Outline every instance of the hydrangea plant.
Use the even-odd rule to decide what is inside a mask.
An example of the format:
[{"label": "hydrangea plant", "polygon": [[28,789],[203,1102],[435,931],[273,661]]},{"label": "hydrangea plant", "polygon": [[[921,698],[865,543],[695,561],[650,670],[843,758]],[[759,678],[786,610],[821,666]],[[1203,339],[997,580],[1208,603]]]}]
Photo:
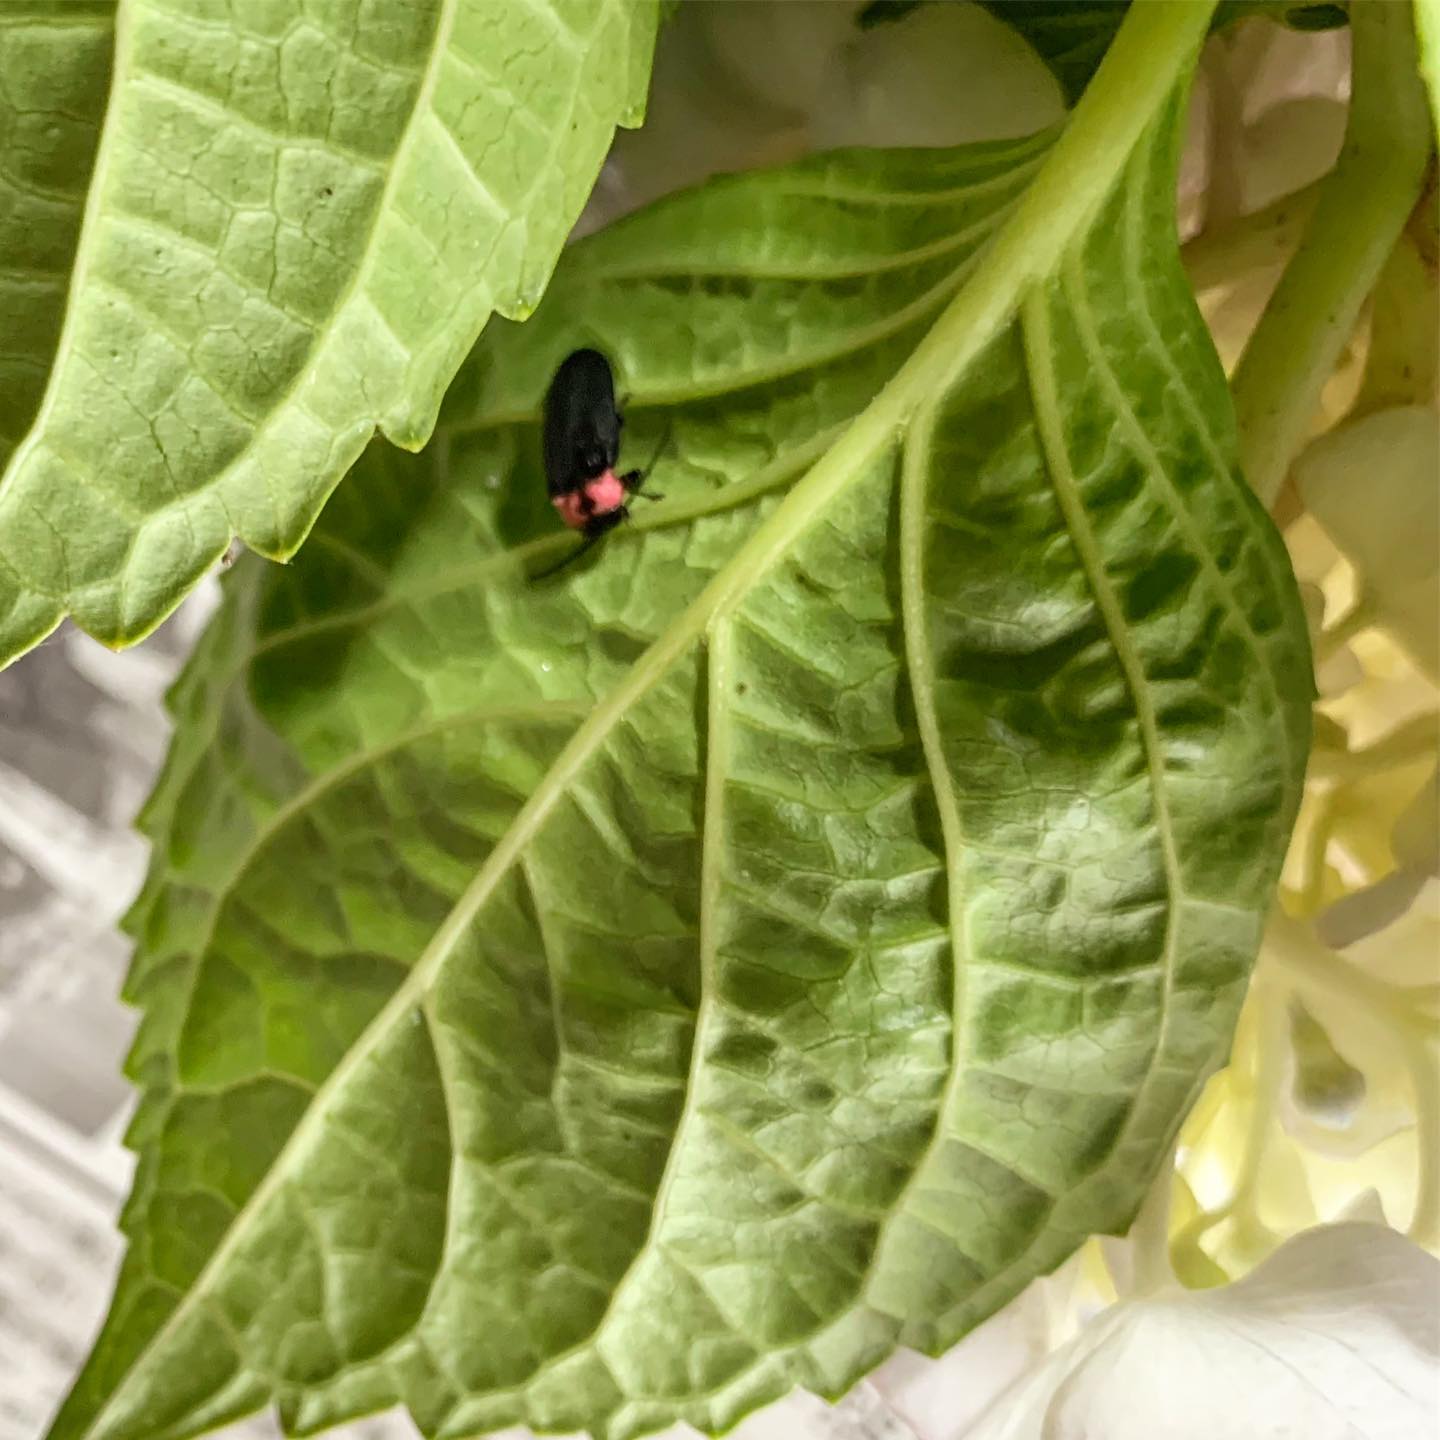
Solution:
[{"label": "hydrangea plant", "polygon": [[[921,1409],[913,1361],[1011,1331],[1010,1368],[974,1366],[934,1432],[991,1437],[1422,1433],[1437,1369],[1428,1323],[1440,1234],[1436,799],[1440,610],[1434,122],[1440,21],[1434,1],[655,5],[644,0],[73,0],[0,14],[0,141],[10,177],[0,528],[0,658],[10,662],[67,616],[108,644],[142,638],[239,539],[218,609],[174,693],[171,756],[142,818],[154,865],[132,913],[136,1173],[111,1314],[51,1433],[58,1440],[182,1440],[271,1405],[293,1435],[399,1405],[427,1437],[483,1435],[514,1425],[625,1440],[683,1421],[713,1435],[797,1388],[838,1400],[862,1379]],[[604,350],[620,378],[627,457],[659,453],[656,502],[570,567],[539,453],[540,403],[560,360],[582,345]]]}]

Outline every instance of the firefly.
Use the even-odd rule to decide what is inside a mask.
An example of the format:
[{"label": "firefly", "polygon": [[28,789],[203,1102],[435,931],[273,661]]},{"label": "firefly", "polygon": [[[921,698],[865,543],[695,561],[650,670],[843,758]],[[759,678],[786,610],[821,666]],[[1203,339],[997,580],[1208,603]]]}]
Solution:
[{"label": "firefly", "polygon": [[543,459],[550,499],[563,523],[583,536],[585,542],[545,575],[550,574],[587,552],[600,538],[630,517],[629,500],[635,496],[659,501],[663,496],[642,488],[661,450],[646,468],[617,472],[624,419],[616,403],[613,369],[604,355],[593,349],[579,349],[568,356],[559,367],[548,389],[543,410]]}]

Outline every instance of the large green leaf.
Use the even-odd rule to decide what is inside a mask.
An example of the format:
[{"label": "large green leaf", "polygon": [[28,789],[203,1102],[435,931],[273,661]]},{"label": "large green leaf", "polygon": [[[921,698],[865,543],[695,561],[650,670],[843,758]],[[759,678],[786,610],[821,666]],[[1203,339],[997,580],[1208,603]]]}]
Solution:
[{"label": "large green leaf", "polygon": [[[510,1424],[629,1437],[681,1417],[712,1430],[798,1382],[833,1395],[899,1343],[940,1351],[1093,1231],[1126,1224],[1198,1086],[1225,1050],[1296,803],[1308,740],[1305,628],[1282,546],[1235,471],[1226,386],[1177,264],[1172,197],[1182,81],[1208,6],[1140,7],[1062,137],[947,152],[852,153],[717,183],[659,206],[573,249],[531,324],[493,327],[452,391],[433,444],[418,458],[373,446],[292,568],[243,564],[175,697],[176,746],[146,818],[157,862],[134,914],[138,1172],[124,1223],[131,1242],[108,1325],[53,1434],[173,1440],[275,1401],[293,1432],[403,1402],[428,1434],[462,1436]],[[558,357],[584,340],[603,344],[621,366],[636,460],[674,426],[656,481],[668,496],[569,571],[533,579],[565,551],[538,472],[536,406]]]},{"label": "large green leaf", "polygon": [[0,8],[0,465],[7,460],[35,417],[59,334],[65,294],[104,109],[113,36],[115,0],[14,0]]},{"label": "large green leaf", "polygon": [[0,665],[46,634],[68,610],[85,629],[115,645],[148,633],[237,534],[260,553],[285,558],[300,545],[325,499],[377,426],[399,444],[416,447],[428,436],[442,392],[491,311],[522,316],[534,306],[619,121],[635,122],[642,104],[656,17],[651,0],[339,0],[298,6],[285,0],[127,0],[121,8],[114,83],[61,335],[41,412],[0,478]]}]

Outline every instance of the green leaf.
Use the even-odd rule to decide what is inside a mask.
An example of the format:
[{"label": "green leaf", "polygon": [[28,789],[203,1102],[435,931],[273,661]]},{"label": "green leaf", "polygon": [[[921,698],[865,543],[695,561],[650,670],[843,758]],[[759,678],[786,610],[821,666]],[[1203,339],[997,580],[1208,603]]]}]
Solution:
[{"label": "green leaf", "polygon": [[0,8],[0,337],[0,465],[8,459],[35,417],[58,339],[66,290],[105,104],[114,26],[114,0],[29,0]]},{"label": "green leaf", "polygon": [[61,336],[40,414],[0,478],[0,664],[34,644],[66,614],[107,643],[124,644],[149,632],[237,535],[260,553],[284,559],[299,547],[328,495],[377,426],[396,443],[415,448],[428,436],[442,392],[492,310],[518,317],[533,308],[618,123],[638,120],[657,14],[649,0],[342,0],[302,8],[279,0],[130,0],[122,11],[115,79]]},{"label": "green leaf", "polygon": [[1415,16],[1421,73],[1425,83],[1437,136],[1440,136],[1440,0],[1415,0]]},{"label": "green leaf", "polygon": [[[138,1171],[124,1223],[131,1242],[109,1321],[53,1435],[173,1440],[274,1402],[295,1434],[402,1402],[428,1435],[473,1435],[511,1424],[628,1437],[681,1418],[712,1432],[797,1383],[834,1395],[899,1344],[939,1352],[1095,1231],[1125,1226],[1205,1075],[1224,1053],[1297,801],[1308,740],[1309,657],[1284,548],[1237,475],[1224,380],[1178,267],[1172,196],[1183,83],[1208,7],[1141,7],[1063,135],[948,152],[856,152],[718,182],[632,218],[571,250],[534,322],[492,328],[451,391],[433,445],[416,458],[374,445],[286,572],[244,562],[174,699],[177,741],[146,818],[157,860],[134,914]],[[537,464],[536,406],[559,357],[587,341],[614,355],[629,395],[627,460],[674,433],[656,480],[667,496],[558,577],[532,579],[565,552]]]},{"label": "green leaf", "polygon": [[1063,89],[1067,104],[1075,105],[1115,37],[1128,7],[1128,0],[1005,0],[979,0],[981,6],[1019,31],[1051,69]]},{"label": "green leaf", "polygon": [[[1015,28],[1030,42],[1056,75],[1070,104],[1074,104],[1089,81],[1119,29],[1131,0],[978,0],[983,7]],[[1321,0],[1223,0],[1214,13],[1217,28],[1252,15],[1261,15],[1297,30],[1332,29],[1347,23],[1346,6]]]}]

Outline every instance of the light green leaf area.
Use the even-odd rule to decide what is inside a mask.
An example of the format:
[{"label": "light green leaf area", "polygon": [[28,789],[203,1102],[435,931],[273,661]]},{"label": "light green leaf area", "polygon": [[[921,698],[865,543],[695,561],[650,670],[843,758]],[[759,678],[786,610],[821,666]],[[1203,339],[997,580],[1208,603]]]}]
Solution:
[{"label": "light green leaf area", "polygon": [[[899,1344],[940,1352],[1092,1232],[1125,1226],[1202,1080],[1225,1051],[1297,800],[1310,723],[1305,629],[1283,548],[1236,472],[1224,380],[1178,268],[1172,202],[1181,68],[1198,42],[1205,9],[1147,6],[1062,138],[935,152],[845,153],[712,184],[633,218],[571,250],[534,321],[490,329],[419,457],[373,446],[291,568],[242,563],[175,697],[176,747],[146,818],[156,865],[134,914],[138,1173],[124,1223],[131,1242],[108,1325],[53,1434],[175,1440],[274,1402],[293,1434],[402,1402],[428,1436],[471,1436],[513,1424],[620,1439],[681,1419],[713,1432],[797,1383],[835,1395]],[[587,340],[614,355],[629,397],[626,461],[643,462],[670,428],[653,484],[666,494],[569,570],[535,579],[570,547],[546,501],[534,417],[555,362]]]},{"label": "light green leaf area", "polygon": [[1437,135],[1440,135],[1440,0],[1415,0],[1415,16],[1421,71],[1428,93]]},{"label": "light green leaf area", "polygon": [[[115,78],[53,368],[37,419],[0,476],[0,665],[36,642],[66,614],[108,644],[127,644],[158,624],[236,534],[261,554],[284,559],[301,544],[323,502],[377,427],[398,444],[415,448],[428,436],[443,391],[492,310],[519,317],[534,306],[619,122],[636,123],[642,106],[657,13],[649,0],[319,0],[301,5],[270,0],[133,0],[120,12]],[[16,65],[34,88],[47,72]]]},{"label": "light green leaf area", "polygon": [[0,465],[7,461],[35,417],[58,339],[64,301],[107,93],[114,23],[115,0],[28,0],[0,7]]}]

